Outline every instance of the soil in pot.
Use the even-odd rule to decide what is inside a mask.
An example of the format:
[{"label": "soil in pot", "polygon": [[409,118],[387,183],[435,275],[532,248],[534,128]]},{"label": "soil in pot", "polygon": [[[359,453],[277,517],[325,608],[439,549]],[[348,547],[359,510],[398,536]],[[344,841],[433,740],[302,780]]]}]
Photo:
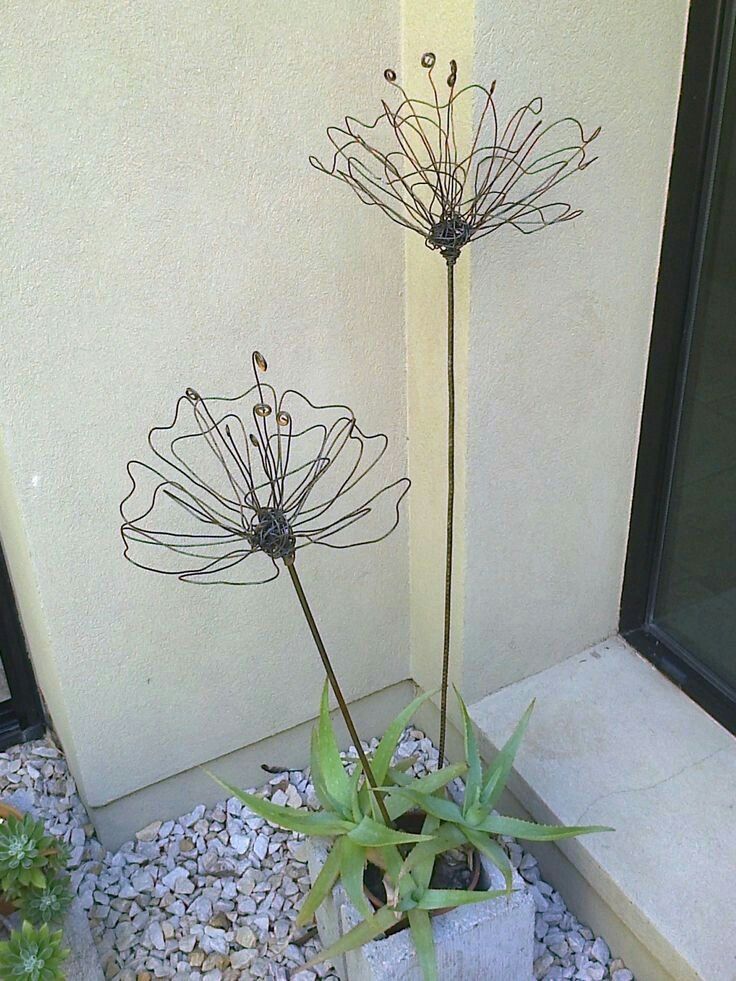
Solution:
[{"label": "soil in pot", "polygon": [[[457,849],[440,854],[436,859],[430,882],[430,888],[441,889],[476,890],[479,885],[481,867],[478,855],[474,849],[470,850]],[[377,909],[385,904],[386,896],[382,871],[372,863],[368,863],[364,875],[364,886],[366,894],[373,907]],[[419,811],[407,813],[396,821],[397,828],[412,833],[421,833],[425,815]],[[385,932],[389,935],[407,928],[409,922],[405,918]],[[430,912],[434,916],[449,911],[451,907]]]}]

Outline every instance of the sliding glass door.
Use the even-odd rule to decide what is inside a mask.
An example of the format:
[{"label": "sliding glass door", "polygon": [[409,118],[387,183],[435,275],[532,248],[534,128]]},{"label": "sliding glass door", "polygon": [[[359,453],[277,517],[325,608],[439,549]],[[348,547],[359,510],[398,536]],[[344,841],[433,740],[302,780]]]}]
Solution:
[{"label": "sliding glass door", "polygon": [[622,631],[636,646],[736,732],[736,57],[733,52],[736,3],[693,1],[665,229],[622,608]]},{"label": "sliding glass door", "polygon": [[652,613],[653,623],[728,687],[736,691],[736,59],[732,59],[726,79],[722,112],[702,245],[702,257],[692,298],[692,320],[686,360],[683,397],[678,425],[669,500],[663,532],[661,562]]}]

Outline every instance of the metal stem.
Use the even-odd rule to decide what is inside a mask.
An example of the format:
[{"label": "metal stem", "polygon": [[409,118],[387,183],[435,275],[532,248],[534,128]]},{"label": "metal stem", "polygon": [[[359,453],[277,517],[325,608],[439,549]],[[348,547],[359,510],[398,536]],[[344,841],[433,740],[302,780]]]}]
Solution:
[{"label": "metal stem", "polygon": [[455,388],[454,365],[454,266],[457,256],[448,255],[446,259],[447,267],[447,380],[448,402],[447,469],[447,505],[444,616],[439,749],[439,768],[444,764],[447,719],[447,701],[449,681],[453,551],[455,476]]},{"label": "metal stem", "polygon": [[310,608],[299,577],[295,567],[295,561],[286,564],[299,601],[321,659],[330,684],[339,706],[343,718],[362,765],[364,773],[369,784],[374,791],[374,796],[386,826],[391,827],[392,823],[384,802],[383,793],[377,790],[377,784],[371,766],[365,753],[345,699]]}]

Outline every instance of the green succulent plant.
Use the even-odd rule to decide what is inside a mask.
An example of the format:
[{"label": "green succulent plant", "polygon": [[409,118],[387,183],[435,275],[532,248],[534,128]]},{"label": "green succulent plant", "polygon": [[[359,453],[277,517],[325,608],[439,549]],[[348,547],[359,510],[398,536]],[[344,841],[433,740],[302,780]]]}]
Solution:
[{"label": "green succulent plant", "polygon": [[46,834],[42,822],[27,814],[20,818],[10,815],[0,821],[0,890],[11,902],[21,898],[28,888],[46,889],[48,874],[61,870],[67,862],[67,849],[58,840]]},{"label": "green succulent plant", "polygon": [[20,931],[15,931],[8,941],[0,942],[0,977],[5,981],[63,981],[64,975],[61,966],[70,952],[62,947],[63,936],[61,931],[52,932],[46,923],[37,928],[25,920]]},{"label": "green succulent plant", "polygon": [[72,894],[67,875],[56,875],[51,878],[47,877],[46,887],[42,889],[29,889],[24,892],[19,903],[19,909],[24,920],[29,920],[33,925],[51,924],[60,922],[70,906],[72,899]]},{"label": "green succulent plant", "polygon": [[[363,919],[310,963],[330,960],[373,940],[403,921],[408,923],[425,981],[437,981],[437,968],[431,920],[431,912],[494,899],[510,892],[513,874],[510,861],[498,839],[502,834],[542,842],[610,829],[595,826],[575,827],[542,825],[496,814],[493,810],[503,792],[534,706],[530,706],[512,736],[485,772],[467,709],[459,695],[465,734],[465,760],[418,778],[391,764],[402,732],[430,693],[419,696],[390,724],[369,762],[378,787],[372,788],[363,779],[359,762],[349,774],[342,759],[329,712],[328,687],[324,687],[317,726],[313,730],[311,752],[312,781],[322,809],[315,814],[279,805],[218,780],[222,787],[271,824],[306,835],[332,838],[332,847],[299,912],[297,924],[309,922],[339,880]],[[506,884],[504,890],[478,891],[432,888],[432,875],[439,855],[458,849],[483,853],[502,873]],[[363,876],[368,862],[383,873],[386,904],[375,911],[365,896]],[[393,826],[410,810],[422,816],[421,834],[409,833]],[[447,785],[457,777],[465,777],[465,793],[461,804],[447,796]],[[376,803],[376,795],[381,794],[391,824],[386,824]]]},{"label": "green succulent plant", "polygon": [[[302,905],[297,921],[299,925],[309,921],[339,878],[356,907],[364,916],[372,915],[363,887],[363,875],[366,864],[376,858],[382,849],[433,840],[430,835],[411,833],[386,826],[377,807],[374,794],[365,782],[361,782],[362,771],[358,762],[350,775],[341,757],[329,710],[329,689],[325,683],[321,700],[319,720],[312,733],[311,772],[315,792],[323,809],[315,814],[277,804],[241,790],[210,774],[229,794],[236,797],[254,813],[279,827],[309,836],[333,838],[333,844],[326,862]],[[388,727],[375,752],[371,765],[377,781],[384,782],[401,734],[417,709],[430,695],[425,694],[414,700]],[[463,765],[448,767],[424,778],[420,785],[428,792],[436,790],[465,771]]]},{"label": "green succulent plant", "polygon": [[488,769],[484,770],[470,716],[462,697],[456,692],[462,712],[467,770],[462,804],[435,794],[428,795],[397,771],[391,774],[396,786],[390,790],[387,805],[390,816],[395,820],[412,808],[419,808],[439,821],[438,838],[445,843],[445,848],[453,848],[466,843],[485,855],[502,873],[509,888],[512,874],[509,859],[496,837],[503,835],[529,841],[546,842],[611,830],[603,826],[580,826],[546,825],[497,814],[495,808],[505,789],[518,750],[529,723],[535,702],[530,704],[514,731]]}]

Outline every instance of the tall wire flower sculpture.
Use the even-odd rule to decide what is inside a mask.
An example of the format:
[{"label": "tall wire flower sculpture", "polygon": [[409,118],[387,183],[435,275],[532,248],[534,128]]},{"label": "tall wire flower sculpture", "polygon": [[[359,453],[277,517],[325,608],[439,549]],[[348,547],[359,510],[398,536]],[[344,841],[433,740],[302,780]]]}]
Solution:
[{"label": "tall wire flower sculpture", "polygon": [[[383,75],[400,95],[395,109],[382,100],[382,113],[370,124],[347,115],[342,125],[328,127],[327,134],[335,152],[326,166],[312,155],[309,162],[318,170],[345,183],[367,205],[376,206],[392,221],[422,236],[430,249],[436,250],[445,261],[447,284],[447,388],[448,410],[447,453],[447,515],[439,760],[444,760],[450,656],[455,474],[454,267],[464,247],[507,226],[527,235],[579,216],[582,212],[556,197],[559,186],[594,161],[588,150],[601,128],[586,136],[581,124],[571,116],[546,124],[542,118],[542,99],[536,98],[517,109],[506,122],[501,122],[494,97],[496,84],[457,86],[457,63],[451,60],[446,93],[442,96],[433,75],[436,57],[430,51],[421,56],[431,92],[426,100],[408,95],[391,68]],[[461,146],[459,115],[475,110],[475,122],[468,142]]]},{"label": "tall wire flower sculpture", "polygon": [[[352,410],[344,405],[317,405],[293,388],[280,393],[260,378],[268,366],[260,352],[252,353],[255,384],[238,397],[205,397],[190,387],[178,400],[172,423],[149,430],[150,462],[132,460],[127,467],[133,487],[120,506],[125,557],[137,566],[194,583],[248,585],[272,581],[286,568],[367,779],[373,788],[377,785],[296,569],[299,551],[311,544],[340,549],[380,542],[398,525],[400,505],[410,485],[406,477],[385,485],[377,484],[378,466],[389,444],[385,434],[367,435],[359,428]],[[385,821],[390,824],[381,793],[375,795]]]}]

